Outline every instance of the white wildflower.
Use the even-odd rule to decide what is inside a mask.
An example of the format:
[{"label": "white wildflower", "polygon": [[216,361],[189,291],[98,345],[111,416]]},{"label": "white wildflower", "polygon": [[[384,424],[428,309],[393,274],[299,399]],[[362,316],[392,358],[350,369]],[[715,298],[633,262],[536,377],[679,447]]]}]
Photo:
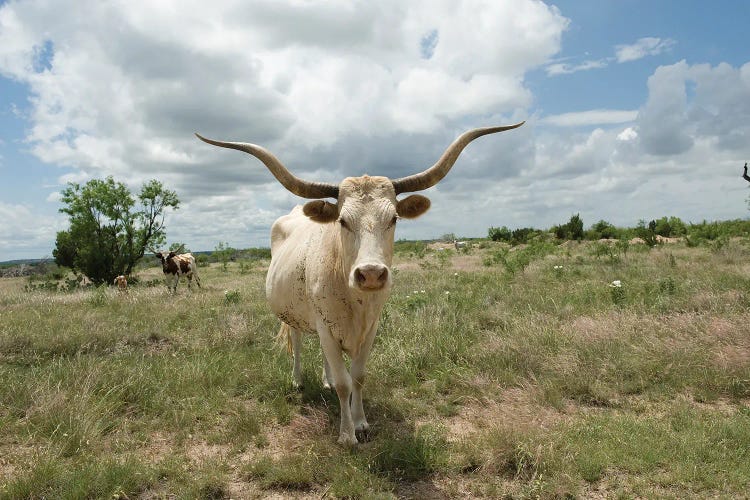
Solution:
[{"label": "white wildflower", "polygon": [[620,280],[614,280],[609,286],[614,288],[618,288],[622,287],[622,284]]}]

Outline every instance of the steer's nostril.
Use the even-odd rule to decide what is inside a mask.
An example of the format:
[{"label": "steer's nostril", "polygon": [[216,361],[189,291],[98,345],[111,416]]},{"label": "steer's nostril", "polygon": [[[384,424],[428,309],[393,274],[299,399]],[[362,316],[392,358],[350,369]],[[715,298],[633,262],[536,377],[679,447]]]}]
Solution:
[{"label": "steer's nostril", "polygon": [[356,269],[355,272],[355,281],[356,279],[357,283],[361,283],[365,281],[366,278],[365,277],[362,272],[358,269]]},{"label": "steer's nostril", "polygon": [[387,278],[388,274],[387,268],[383,268],[378,277],[378,281],[381,282],[385,282]]}]

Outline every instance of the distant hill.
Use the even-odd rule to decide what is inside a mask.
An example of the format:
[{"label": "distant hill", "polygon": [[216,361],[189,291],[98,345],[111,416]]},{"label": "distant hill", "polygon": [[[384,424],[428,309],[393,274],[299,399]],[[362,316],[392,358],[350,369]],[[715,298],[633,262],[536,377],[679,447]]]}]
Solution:
[{"label": "distant hill", "polygon": [[17,260],[12,260],[0,262],[0,267],[11,267],[21,265],[35,265],[39,263],[51,259],[19,259]]}]

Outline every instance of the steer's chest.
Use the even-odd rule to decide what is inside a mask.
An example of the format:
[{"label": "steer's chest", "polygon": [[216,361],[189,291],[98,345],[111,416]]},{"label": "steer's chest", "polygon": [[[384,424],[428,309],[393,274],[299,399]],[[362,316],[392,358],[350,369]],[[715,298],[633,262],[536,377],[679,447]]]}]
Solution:
[{"label": "steer's chest", "polygon": [[[356,356],[359,352],[369,336],[374,335],[385,298],[380,296],[382,294],[367,294],[363,296],[349,295],[346,290],[328,294],[322,293],[313,295],[317,319],[325,329],[341,346],[344,351],[351,356]],[[319,330],[319,334],[326,333]]]},{"label": "steer's chest", "polygon": [[304,268],[295,266],[286,273],[269,274],[267,282],[267,290],[272,308],[279,319],[296,329],[307,333],[330,334],[350,356],[357,356],[369,336],[373,334],[386,296],[380,293],[352,294],[344,281],[335,279],[334,273],[309,275]]}]

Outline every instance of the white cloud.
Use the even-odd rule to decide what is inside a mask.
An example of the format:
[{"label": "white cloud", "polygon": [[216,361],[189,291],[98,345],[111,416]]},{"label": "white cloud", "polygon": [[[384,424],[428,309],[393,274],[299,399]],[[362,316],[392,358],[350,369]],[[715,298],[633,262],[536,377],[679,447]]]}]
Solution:
[{"label": "white cloud", "polygon": [[673,47],[676,43],[673,39],[664,39],[656,37],[645,37],[638,39],[635,43],[628,45],[620,45],[616,46],[616,59],[618,63],[628,62],[640,59],[644,57],[657,55],[667,51]]},{"label": "white cloud", "polygon": [[581,63],[575,64],[564,62],[554,62],[549,64],[544,68],[548,76],[553,76],[569,74],[588,70],[605,68],[614,62],[619,63],[634,61],[649,56],[659,55],[671,49],[677,43],[671,39],[664,39],[653,37],[645,37],[638,40],[633,44],[615,46],[615,56],[598,59],[587,60]]},{"label": "white cloud", "polygon": [[[341,2],[218,1],[210,3],[165,1],[141,9],[131,3],[78,2],[73,7],[48,0],[6,3],[0,7],[0,74],[26,84],[32,93],[28,116],[28,148],[44,162],[74,168],[60,183],[112,175],[136,191],[144,180],[157,177],[182,198],[184,207],[172,217],[174,234],[206,244],[217,235],[201,236],[191,220],[203,221],[226,241],[246,240],[246,228],[263,223],[267,235],[269,211],[280,216],[277,199],[287,196],[255,158],[207,146],[193,137],[195,131],[217,139],[251,141],[268,147],[297,174],[335,181],[346,175],[368,173],[401,176],[429,166],[452,140],[466,128],[523,119],[533,99],[523,80],[527,71],[544,63],[557,52],[568,21],[554,8],[533,0],[498,2],[487,0],[355,3]],[[431,33],[430,57],[425,58],[425,35]]]},{"label": "white cloud", "polygon": [[575,73],[581,71],[604,68],[611,62],[607,59],[600,59],[598,60],[589,60],[579,64],[555,63],[548,65],[545,69],[548,76],[552,76]]},{"label": "white cloud", "polygon": [[639,111],[638,130],[644,151],[651,154],[665,156],[689,152],[697,140],[704,138],[715,141],[717,150],[738,153],[747,150],[750,139],[750,82],[743,77],[744,68],[734,68],[727,64],[720,64],[714,67],[705,64],[690,66],[684,60],[672,65],[659,67],[648,80],[649,98]]},{"label": "white cloud", "polygon": [[36,207],[19,204],[10,204],[0,201],[0,218],[3,222],[0,226],[0,261],[14,259],[34,257],[50,256],[54,243],[56,232],[65,228],[64,218],[60,216],[42,215]]},{"label": "white cloud", "polygon": [[628,127],[617,135],[617,139],[620,141],[632,141],[636,139],[638,135],[634,128]]},{"label": "white cloud", "polygon": [[[473,1],[354,4],[258,2],[215,2],[210,5],[164,2],[144,10],[117,4],[84,3],[72,10],[55,2],[7,4],[2,8],[3,29],[0,70],[30,86],[34,97],[29,139],[42,160],[72,166],[96,174],[152,171],[155,167],[207,161],[210,153],[190,135],[197,129],[214,136],[304,148],[327,147],[354,133],[368,136],[389,133],[433,132],[468,115],[509,114],[530,104],[530,94],[523,86],[523,73],[556,53],[567,22],[556,9],[534,1],[510,2]],[[46,43],[52,50],[49,69],[34,67],[35,55]],[[424,33],[436,33],[432,58],[422,58]]]},{"label": "white cloud", "polygon": [[540,123],[563,127],[574,126],[586,126],[608,124],[617,124],[635,121],[638,112],[635,110],[617,110],[599,109],[579,112],[574,112],[548,116],[543,118]]}]

